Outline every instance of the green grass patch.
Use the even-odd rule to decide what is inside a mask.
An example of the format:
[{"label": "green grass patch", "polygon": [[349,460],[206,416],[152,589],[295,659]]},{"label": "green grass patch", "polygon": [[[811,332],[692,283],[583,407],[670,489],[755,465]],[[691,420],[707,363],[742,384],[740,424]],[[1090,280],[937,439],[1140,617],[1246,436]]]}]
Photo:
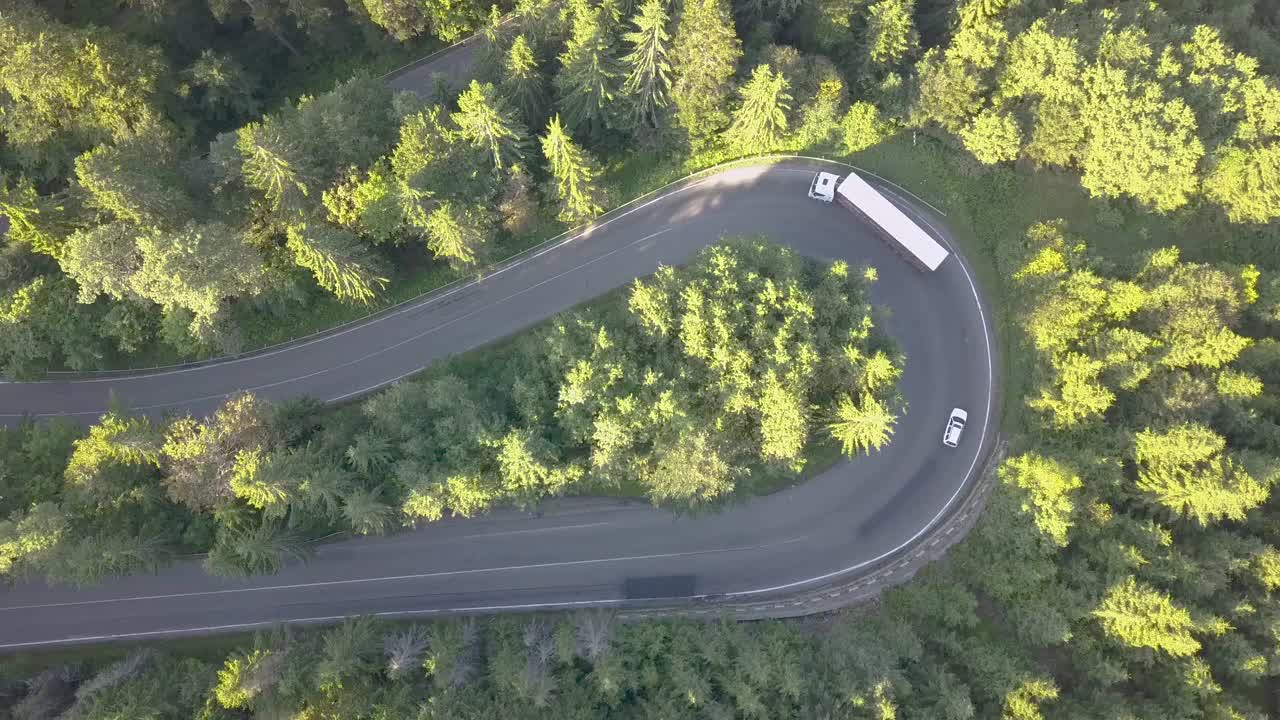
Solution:
[{"label": "green grass patch", "polygon": [[96,668],[104,667],[144,648],[153,648],[158,651],[177,656],[196,658],[219,665],[234,651],[252,642],[253,633],[235,633],[231,634],[200,635],[122,644],[117,643],[76,645],[27,652],[6,658],[0,664],[0,682],[6,679],[20,680],[32,677],[47,668],[81,664]]}]

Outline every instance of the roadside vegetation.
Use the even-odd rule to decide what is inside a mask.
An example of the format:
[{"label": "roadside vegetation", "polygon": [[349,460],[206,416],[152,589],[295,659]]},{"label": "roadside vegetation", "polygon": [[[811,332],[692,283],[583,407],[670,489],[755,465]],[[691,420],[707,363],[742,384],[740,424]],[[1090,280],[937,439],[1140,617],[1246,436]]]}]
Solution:
[{"label": "roadside vegetation", "polygon": [[[1008,451],[982,523],[945,560],[877,604],[818,623],[618,625],[602,653],[596,617],[446,622],[419,630],[354,621],[335,629],[266,635],[195,661],[13,669],[16,717],[52,717],[74,703],[73,717],[303,714],[318,717],[758,717],[1253,720],[1280,715],[1280,509],[1272,495],[1280,465],[1280,326],[1280,88],[1280,21],[1269,3],[1128,3],[979,0],[621,3],[607,1],[516,7],[517,22],[487,33],[475,84],[435,98],[393,97],[366,79],[278,109],[208,143],[137,143],[138,166],[126,164],[132,135],[102,120],[55,131],[79,144],[52,159],[10,160],[5,210],[15,221],[5,253],[0,347],[12,372],[214,352],[271,335],[271,317],[304,318],[317,303],[374,302],[420,270],[462,273],[685,172],[745,154],[796,150],[856,160],[942,205],[995,302],[1005,352],[1004,425]],[[596,466],[596,430],[629,387],[592,387],[599,368],[639,361],[624,343],[600,348],[592,329],[624,314],[617,302],[541,331],[552,394],[493,393],[480,377],[447,394],[416,391],[447,378],[448,366],[352,408],[325,414],[303,402],[270,411],[243,397],[214,418],[174,421],[155,451],[160,429],[116,412],[88,433],[50,422],[8,432],[0,555],[48,573],[41,557],[119,558],[85,576],[149,565],[158,546],[215,547],[214,561],[266,570],[294,549],[290,537],[323,526],[286,523],[310,491],[338,526],[389,528],[415,500],[423,518],[469,499],[519,501]],[[380,448],[403,439],[374,429],[380,417],[432,418],[443,398],[483,417],[497,397],[507,420],[491,433],[464,433],[462,459],[435,457],[410,478],[444,490],[413,495],[414,485],[346,484],[356,502],[323,489],[332,478],[388,477],[419,449]],[[713,498],[720,463],[696,465],[692,483],[660,484],[662,461],[688,446],[624,444],[629,471],[612,476],[658,498]],[[753,445],[719,456],[734,468],[795,463],[766,451],[768,367],[762,355],[747,384]],[[236,475],[305,459],[325,447],[317,484],[263,488],[257,510],[235,490]],[[158,282],[183,268],[174,250],[207,246],[226,260],[195,290]],[[375,18],[403,38],[429,25],[418,2],[384,2]],[[81,490],[103,489],[76,517],[77,542],[63,544],[57,503]],[[449,478],[475,456],[490,493],[449,495]],[[525,464],[505,476],[501,442],[514,436]],[[635,319],[619,324],[638,347],[657,347]],[[531,362],[514,344],[492,351],[494,363]],[[665,424],[639,424],[631,437],[651,444]],[[257,567],[235,553],[254,546],[273,549]],[[566,382],[589,398],[564,411]],[[731,413],[732,392],[699,412]],[[811,417],[805,441],[831,430]],[[145,467],[146,483],[112,485]],[[553,426],[559,442],[528,443]],[[194,513],[189,502],[236,509]],[[350,142],[317,141],[316,127]],[[155,187],[125,180],[176,177]],[[568,359],[592,364],[584,377]]]},{"label": "roadside vegetation", "polygon": [[482,513],[496,502],[531,507],[545,498],[574,493],[642,495],[656,505],[691,511],[741,492],[759,491],[802,472],[814,454],[830,462],[832,446],[849,455],[876,452],[890,441],[901,406],[895,386],[904,361],[881,330],[866,295],[872,271],[857,272],[840,263],[820,267],[763,240],[733,239],[706,249],[686,268],[666,268],[614,295],[488,348],[463,355],[353,405],[328,410],[306,399],[272,407],[248,394],[231,399],[210,418],[179,417],[158,424],[122,411],[109,413],[83,437],[66,423],[39,423],[3,431],[5,471],[0,486],[0,576],[41,575],[60,582],[91,583],[106,575],[156,568],[175,552],[209,551],[206,568],[218,574],[264,574],[305,553],[305,540],[339,530],[377,535],[408,524]]}]

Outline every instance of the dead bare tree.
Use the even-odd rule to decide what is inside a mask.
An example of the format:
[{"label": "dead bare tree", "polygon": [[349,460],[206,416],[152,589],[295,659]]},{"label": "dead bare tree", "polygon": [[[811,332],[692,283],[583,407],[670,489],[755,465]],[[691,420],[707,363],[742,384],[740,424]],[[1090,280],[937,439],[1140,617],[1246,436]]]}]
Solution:
[{"label": "dead bare tree", "polygon": [[384,653],[386,657],[386,673],[390,679],[400,679],[420,665],[428,646],[426,633],[421,626],[414,625],[400,631],[387,635],[384,640]]},{"label": "dead bare tree", "polygon": [[613,614],[604,610],[593,610],[577,614],[575,620],[579,656],[593,663],[605,655],[609,648],[613,633],[615,619]]}]

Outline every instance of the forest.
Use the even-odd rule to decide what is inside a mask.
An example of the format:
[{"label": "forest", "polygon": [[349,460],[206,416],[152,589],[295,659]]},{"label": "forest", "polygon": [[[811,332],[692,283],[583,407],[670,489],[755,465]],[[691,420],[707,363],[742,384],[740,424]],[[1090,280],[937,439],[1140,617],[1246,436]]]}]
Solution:
[{"label": "forest", "polygon": [[[5,103],[0,210],[11,224],[0,253],[0,366],[9,377],[38,378],[45,370],[140,366],[242,351],[290,336],[290,330],[462,276],[613,206],[652,158],[677,172],[744,155],[786,150],[839,156],[865,149],[900,132],[932,133],[963,149],[981,167],[1019,163],[1075,171],[1089,194],[1163,214],[1193,205],[1243,224],[1263,224],[1280,215],[1275,138],[1280,132],[1280,97],[1259,59],[1234,51],[1223,31],[1209,25],[1182,26],[1163,10],[1135,3],[1106,8],[968,3],[948,21],[942,8],[915,8],[905,0],[786,3],[692,3],[674,16],[665,3],[525,2],[504,22],[498,10],[373,0],[342,13],[315,1],[233,7],[141,2],[115,30],[67,7],[66,22],[22,1],[0,19],[0,85]],[[278,36],[276,54],[313,42],[320,53],[342,28],[385,26],[394,41],[432,31],[442,41],[480,27],[474,83],[398,94],[366,71],[292,99],[247,69],[264,50],[221,51],[145,43],[164,27],[211,11],[205,25],[231,27],[271,48],[258,27]],[[1227,26],[1269,57],[1280,56],[1252,24]]]},{"label": "forest", "polygon": [[[372,304],[425,273],[454,278],[602,212],[660,180],[742,155],[796,151],[854,160],[910,155],[934,173],[896,178],[943,204],[969,241],[1003,331],[1006,458],[981,523],[946,559],[872,604],[809,620],[748,623],[630,622],[602,613],[392,624],[357,618],[331,628],[280,630],[222,641],[16,659],[3,666],[0,706],[13,717],[466,717],[1258,719],[1280,715],[1280,508],[1270,494],[1280,473],[1280,230],[1280,13],[1271,3],[1006,0],[690,0],[527,2],[495,9],[410,1],[210,3],[137,1],[100,14],[72,5],[0,12],[1,210],[12,223],[0,259],[0,346],[6,375],[32,378],[49,369],[111,367],[237,351],[329,304]],[[865,290],[875,276],[844,266],[816,267],[761,239],[736,239],[486,353],[483,369],[454,363],[347,408],[235,398],[212,417],[149,422],[119,407],[87,431],[59,422],[27,423],[0,436],[0,572],[78,582],[155,567],[177,550],[208,548],[211,572],[265,572],[306,553],[301,539],[336,528],[365,533],[564,492],[639,494],[671,507],[715,506],[768,467],[797,473],[823,442],[855,455],[891,442],[902,359],[879,333]],[[250,73],[265,56],[299,76],[342,43],[371,59],[396,42],[436,44],[481,31],[474,83],[395,96],[365,67],[322,88]],[[766,330],[786,342],[735,347],[752,363],[715,365],[723,350],[671,332],[698,322],[687,293],[728,309],[764,295],[758,286],[716,296],[726,267],[755,269],[829,319],[792,333],[790,303],[773,305]],[[162,39],[161,29],[191,15],[219,43],[203,48],[198,32]],[[735,342],[757,341],[749,316],[728,312]]]},{"label": "forest", "polygon": [[866,302],[872,272],[854,273],[842,262],[821,267],[760,239],[727,238],[679,269],[667,267],[615,296],[557,317],[494,348],[481,348],[351,406],[329,409],[305,399],[273,407],[247,393],[230,399],[210,418],[176,417],[158,423],[122,410],[108,413],[82,437],[70,422],[30,423],[5,433],[0,502],[0,578],[42,575],[53,581],[86,584],[110,575],[154,569],[175,555],[207,551],[207,571],[224,576],[269,573],[307,553],[308,540],[341,531],[366,536],[451,515],[471,517],[498,503],[531,508],[541,499],[572,493],[641,495],[656,505],[689,512],[750,491],[762,477],[795,478],[820,446],[850,455],[875,452],[889,442],[903,405],[895,387],[904,359],[875,322],[880,312]]}]

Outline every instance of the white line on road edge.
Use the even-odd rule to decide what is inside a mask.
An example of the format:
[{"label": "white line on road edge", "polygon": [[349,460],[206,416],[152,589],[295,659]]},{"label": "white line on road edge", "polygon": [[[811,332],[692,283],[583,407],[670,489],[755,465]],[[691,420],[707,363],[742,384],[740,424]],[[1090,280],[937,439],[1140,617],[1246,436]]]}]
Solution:
[{"label": "white line on road edge", "polygon": [[[664,228],[586,262],[506,297],[496,302],[436,327],[430,333],[474,316],[534,290],[542,286],[585,268],[597,262],[649,240],[669,232],[672,228]],[[422,367],[355,391],[349,392],[329,399],[324,402],[337,402],[393,384],[409,376],[424,371]],[[393,345],[390,349],[419,338],[427,332]],[[359,362],[367,358],[363,358],[354,362]],[[385,351],[378,351],[377,355]]]},{"label": "white line on road edge", "polygon": [[[984,421],[980,438],[973,460],[964,478],[944,505],[930,521],[912,536],[897,546],[873,558],[845,568],[814,577],[769,587],[726,593],[727,597],[740,597],[782,591],[824,581],[859,570],[882,561],[911,545],[933,528],[950,510],[953,504],[967,486],[983,454],[983,450],[991,421],[992,398],[994,393],[994,369],[990,336],[987,325],[987,320],[976,284],[961,256],[947,239],[928,219],[912,210],[952,252],[967,281],[980,317],[985,345],[988,376],[988,388]],[[837,161],[826,161],[856,169],[851,165]]]},{"label": "white line on road edge", "polygon": [[589,523],[541,528],[533,528],[520,530],[502,531],[487,533],[479,533],[459,536],[455,538],[442,540],[441,543],[471,539],[518,535],[535,534],[607,526],[608,522],[603,521]]},{"label": "white line on road edge", "polygon": [[[487,311],[537,288],[585,268],[595,263],[653,238],[669,232],[672,228],[665,228],[622,246],[478,309],[425,330],[395,343],[346,362],[308,373],[277,381],[237,389],[236,392],[247,391],[258,391],[307,379],[363,362]],[[225,392],[210,395],[184,399],[174,402],[132,406],[131,410],[152,410],[227,397]],[[376,384],[323,401],[337,402],[393,383],[424,370],[425,366]],[[51,414],[57,416],[101,415],[105,410],[94,410]],[[517,266],[513,265],[485,278],[490,278]],[[0,417],[21,417],[24,415],[0,413]],[[472,286],[468,284],[455,289],[450,294]],[[87,382],[105,382],[109,379],[95,379]],[[555,250],[557,246],[545,249],[543,253]],[[535,259],[536,255],[525,260]]]},{"label": "white line on road edge", "polygon": [[[991,343],[986,316],[976,284],[963,259],[946,237],[924,217],[913,211],[955,255],[972,293],[981,321],[987,358],[988,386],[984,423],[975,455],[963,480],[936,515],[916,533],[898,546],[873,558],[842,569],[814,577],[774,586],[717,595],[696,595],[691,599],[705,599],[713,597],[741,597],[781,591],[819,582],[850,573],[879,562],[903,550],[932,529],[950,510],[952,505],[969,483],[981,457],[991,422],[992,401],[994,390],[994,368]],[[335,615],[200,627],[79,637],[55,640],[0,644],[0,650],[75,643],[184,635],[266,627],[282,623],[321,623],[342,620],[350,615]],[[537,610],[549,610],[588,606],[595,607],[619,605],[624,599],[593,600],[480,606],[381,612],[371,614],[380,618]],[[630,559],[658,559],[683,555],[672,554],[663,556],[574,561],[570,564],[614,562]],[[39,606],[21,606],[2,610],[126,601],[130,598]],[[818,158],[802,158],[846,166],[859,169],[846,163]],[[625,215],[664,198],[665,194],[629,211]],[[491,572],[501,569],[481,569],[456,573]],[[314,585],[347,583],[359,581],[330,581]],[[510,569],[523,569],[543,566],[518,566]],[[257,588],[245,588],[234,592],[253,591]],[[705,552],[729,552],[733,550],[722,550]],[[295,586],[275,586],[282,589]],[[783,543],[796,542],[798,538]]]},{"label": "white line on road edge", "polygon": [[[346,619],[350,615],[332,615],[299,618],[162,630],[75,637],[52,641],[36,641],[0,644],[0,649],[15,649],[41,646],[96,642],[102,642],[153,637],[169,637],[240,630],[244,631],[275,626],[283,623],[302,624],[328,623]],[[403,617],[415,617],[464,613],[481,613],[560,609],[585,606],[598,607],[624,603],[626,599],[608,599],[602,600],[567,601],[558,602],[476,606],[455,610],[450,609],[395,611],[386,611],[367,614],[372,617],[382,618]]]},{"label": "white line on road edge", "polygon": [[786,540],[778,543],[655,554],[539,563],[523,565],[431,572],[375,577],[225,589],[65,602],[0,607],[0,612],[63,607],[73,607],[225,595],[235,595],[260,592],[391,582],[503,572],[665,559],[751,551],[791,544],[804,540],[803,536]]}]

